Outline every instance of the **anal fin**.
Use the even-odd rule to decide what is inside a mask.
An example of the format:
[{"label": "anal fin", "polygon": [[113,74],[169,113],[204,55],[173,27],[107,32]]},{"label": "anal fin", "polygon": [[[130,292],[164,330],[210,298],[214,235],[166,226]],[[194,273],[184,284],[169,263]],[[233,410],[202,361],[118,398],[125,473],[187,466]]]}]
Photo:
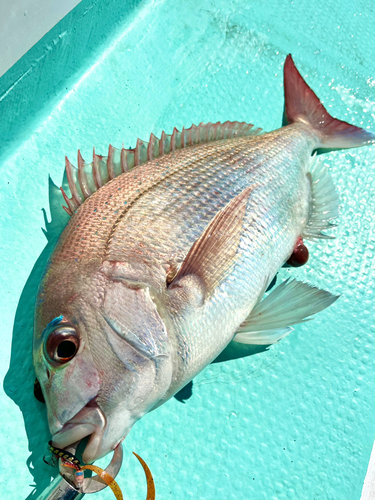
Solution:
[{"label": "anal fin", "polygon": [[257,345],[266,345],[273,344],[290,333],[293,330],[290,326],[312,320],[310,316],[323,310],[336,301],[338,297],[325,290],[319,289],[306,283],[295,280],[286,280],[275,289],[265,298],[255,306],[250,314],[237,330],[234,339],[235,342]]},{"label": "anal fin", "polygon": [[233,340],[238,343],[253,345],[269,345],[274,344],[286,336],[293,331],[293,327],[285,327],[287,328],[273,329],[269,330],[251,331],[242,331],[236,334]]}]

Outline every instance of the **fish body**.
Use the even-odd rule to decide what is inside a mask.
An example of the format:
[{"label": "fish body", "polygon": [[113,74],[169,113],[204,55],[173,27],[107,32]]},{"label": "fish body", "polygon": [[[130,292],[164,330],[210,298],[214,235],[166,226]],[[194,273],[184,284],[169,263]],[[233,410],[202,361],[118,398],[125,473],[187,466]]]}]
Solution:
[{"label": "fish body", "polygon": [[[315,187],[328,174],[314,164],[313,152],[321,147],[358,146],[374,139],[370,133],[331,118],[300,76],[290,57],[286,63],[285,85],[288,125],[272,132],[261,134],[249,126],[239,131],[230,123],[219,140],[201,140],[201,131],[211,134],[213,126],[201,126],[190,146],[181,142],[181,149],[170,147],[171,152],[156,157],[117,176],[113,149],[107,161],[109,181],[102,186],[94,156],[92,181],[79,169],[77,187],[70,181],[72,198],[67,209],[74,213],[53,251],[40,286],[36,307],[34,347],[34,364],[47,404],[50,429],[56,446],[62,447],[91,434],[84,456],[87,461],[104,455],[118,444],[142,415],[164,403],[221,353],[237,334],[239,342],[271,343],[285,335],[292,313],[267,315],[254,314],[268,285],[282,265],[287,261],[300,237],[319,238],[337,209],[335,194]],[[320,305],[315,311],[308,308],[310,290],[303,288],[303,319],[333,302],[329,292],[314,292]],[[295,301],[298,286],[290,285],[275,295],[273,310],[279,311],[283,293],[291,293]],[[303,91],[308,103],[301,105]],[[310,108],[316,111],[318,118],[311,115]]]}]

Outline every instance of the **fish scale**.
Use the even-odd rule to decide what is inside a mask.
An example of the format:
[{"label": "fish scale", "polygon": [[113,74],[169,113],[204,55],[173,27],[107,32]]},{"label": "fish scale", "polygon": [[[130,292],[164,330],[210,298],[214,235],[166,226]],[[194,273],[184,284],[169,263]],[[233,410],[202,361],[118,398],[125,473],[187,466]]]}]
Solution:
[{"label": "fish scale", "polygon": [[[104,260],[119,251],[117,243],[112,253],[112,241],[114,237],[119,240],[128,220],[138,209],[138,203],[147,196],[147,203],[153,197],[153,203],[148,207],[149,213],[141,213],[149,221],[154,218],[152,211],[153,206],[168,206],[168,198],[173,190],[182,200],[184,192],[191,192],[191,197],[186,204],[194,207],[193,198],[199,202],[198,194],[190,187],[195,182],[202,186],[209,196],[210,192],[203,181],[205,175],[209,178],[216,176],[219,170],[231,187],[216,204],[219,210],[235,191],[234,186],[244,174],[245,170],[254,168],[261,162],[272,161],[272,156],[278,153],[280,149],[289,145],[289,139],[284,132],[281,143],[275,132],[256,138],[231,139],[188,148],[168,155],[141,166],[112,180],[91,196],[76,212],[62,236],[61,242],[55,253],[57,259],[76,259],[98,257]],[[174,222],[177,228],[186,215],[179,208],[180,217],[175,210],[165,215]],[[211,217],[216,213],[205,204],[198,207],[198,214],[203,210]],[[200,233],[201,225],[194,226],[193,237]],[[174,186],[179,176],[185,179],[183,185]],[[144,224],[140,224],[134,229],[137,233]],[[202,213],[202,221],[207,222],[208,218]],[[187,238],[186,245],[192,244],[191,238]],[[126,244],[122,243],[124,249],[126,252]],[[248,159],[244,166],[244,158]],[[129,230],[124,230],[129,236]],[[216,163],[218,169],[213,168]],[[234,170],[230,171],[232,165]],[[237,155],[237,160],[233,159]]]},{"label": "fish scale", "polygon": [[[188,148],[165,156],[117,177],[92,195],[76,212],[62,236],[62,248],[55,251],[51,266],[56,262],[60,265],[67,258],[78,263],[90,259],[90,273],[103,269],[103,261],[119,262],[122,277],[150,285],[161,294],[165,293],[166,271],[170,265],[181,263],[193,243],[216,213],[248,185],[256,186],[250,197],[240,247],[241,255],[228,283],[223,281],[201,315],[199,324],[177,341],[177,354],[174,381],[167,393],[168,398],[193,375],[199,372],[207,361],[206,345],[210,338],[215,339],[216,347],[210,350],[210,360],[214,359],[228,342],[234,326],[243,320],[256,302],[261,285],[268,276],[273,276],[289,255],[307,217],[308,208],[306,191],[309,185],[304,171],[310,155],[305,151],[312,150],[316,140],[303,124],[294,124],[287,127],[258,137],[230,139]],[[172,317],[173,330],[179,332],[181,317]],[[85,266],[78,266],[74,274],[87,272]],[[66,280],[71,279],[72,269],[65,267]],[[126,200],[126,207],[119,218],[118,214]],[[215,337],[221,328],[221,340]],[[96,307],[103,307],[100,300]],[[224,332],[221,324],[227,325]]]},{"label": "fish scale", "polygon": [[104,186],[90,197],[76,212],[63,234],[59,247],[56,251],[59,259],[78,259],[82,256],[88,258],[95,255],[102,257],[108,244],[114,231],[119,217],[115,210],[122,210],[126,204],[125,212],[145,193],[160,183],[164,185],[169,177],[177,170],[182,170],[191,167],[191,163],[196,163],[212,156],[216,148],[216,153],[220,153],[220,149],[226,151],[226,144],[217,144],[215,148],[210,144],[206,144],[194,149],[194,156],[191,158],[190,148],[172,153],[140,166],[116,178]]},{"label": "fish scale", "polygon": [[[129,269],[126,275],[131,279],[142,279],[160,289],[165,285],[165,270],[159,264],[168,262],[168,256],[175,255],[177,260],[182,260],[193,242],[214,215],[247,184],[259,184],[249,202],[249,213],[243,222],[247,235],[241,240],[240,247],[243,254],[229,285],[225,283],[215,291],[215,295],[199,325],[191,325],[193,334],[186,333],[178,344],[178,355],[181,361],[175,375],[175,381],[167,394],[167,398],[193,374],[198,373],[207,359],[205,345],[215,338],[216,348],[211,350],[212,359],[219,353],[228,341],[228,334],[223,334],[219,341],[217,334],[221,324],[226,323],[229,333],[232,329],[231,323],[236,324],[245,318],[257,298],[259,286],[268,274],[273,275],[288,256],[307,216],[307,202],[298,210],[299,199],[307,188],[307,180],[301,165],[308,163],[307,147],[312,140],[300,124],[289,127],[289,131],[278,131],[245,142],[246,146],[235,153],[242,159],[227,166],[222,161],[201,167],[209,179],[217,182],[218,170],[226,182],[219,198],[215,197],[209,202],[194,190],[179,190],[178,185],[187,186],[196,178],[202,179],[202,170],[179,171],[175,174],[173,183],[168,187],[161,185],[138,199],[116,230],[116,239],[107,258],[129,263],[142,261],[143,267],[136,267],[134,275]],[[204,193],[210,194],[217,186],[206,186],[202,182],[201,187]],[[179,191],[179,196],[172,205],[167,201],[171,199],[171,192]],[[180,319],[177,315],[174,319],[174,330],[180,331]],[[149,209],[155,199],[160,212]],[[280,151],[284,151],[275,163],[271,159]],[[200,214],[193,222],[190,217],[191,213]],[[260,272],[259,262],[267,263]],[[152,269],[153,276],[147,275],[147,269]],[[293,190],[289,187],[293,179]],[[257,157],[256,151],[263,151]],[[141,249],[136,245],[142,242]],[[151,252],[151,259],[146,253]]]},{"label": "fish scale", "polygon": [[[230,165],[226,159],[197,167],[176,172],[170,185],[161,184],[142,196],[133,206],[133,211],[129,210],[117,228],[108,253],[109,260],[131,260],[137,242],[142,242],[142,248],[154,254],[163,255],[166,260],[171,253],[181,262],[187,251],[206,225],[225,204],[245,187],[253,183],[264,183],[263,179],[273,175],[269,173],[273,169],[280,175],[286,186],[294,172],[289,162],[284,162],[280,165],[270,167],[272,147],[277,151],[278,147],[273,144],[279,140],[275,135],[270,137],[263,136],[263,143],[269,142],[270,152],[266,163],[263,159],[264,154],[257,158],[258,142],[255,138],[247,142],[246,149],[241,149],[235,156],[241,156],[241,160]],[[191,189],[195,179],[199,179],[199,187]],[[288,137],[284,142],[285,148],[289,147]],[[174,192],[178,194],[171,204]],[[233,150],[230,143],[226,147]],[[274,178],[278,183],[279,175]]]},{"label": "fish scale", "polygon": [[[302,239],[330,238],[321,231],[332,228],[331,220],[338,216],[338,200],[327,169],[315,159],[314,150],[360,146],[374,141],[374,134],[331,117],[296,69],[290,55],[284,67],[285,115],[288,125],[273,132],[261,134],[249,124],[233,122],[202,125],[168,135],[163,132],[160,140],[151,134],[149,143],[138,140],[135,150],[117,150],[111,146],[107,158],[94,154],[93,164],[87,164],[78,153],[78,171],[66,159],[66,172],[72,198],[63,193],[71,219],[54,249],[40,284],[35,315],[34,364],[46,402],[54,446],[61,448],[90,435],[82,458],[88,462],[103,456],[123,440],[135,422],[148,412],[164,403],[231,344],[254,344],[267,345],[277,342],[292,331],[291,325],[302,323],[332,304],[339,297],[297,280],[283,282],[262,299],[270,282],[283,264],[303,245]],[[302,246],[304,263],[307,250]]]}]

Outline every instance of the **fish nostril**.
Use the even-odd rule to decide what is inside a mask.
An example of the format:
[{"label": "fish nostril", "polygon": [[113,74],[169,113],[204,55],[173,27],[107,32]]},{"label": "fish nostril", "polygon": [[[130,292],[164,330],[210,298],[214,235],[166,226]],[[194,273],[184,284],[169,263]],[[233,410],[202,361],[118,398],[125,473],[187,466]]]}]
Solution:
[{"label": "fish nostril", "polygon": [[48,369],[46,369],[47,378],[50,379],[50,373]]}]

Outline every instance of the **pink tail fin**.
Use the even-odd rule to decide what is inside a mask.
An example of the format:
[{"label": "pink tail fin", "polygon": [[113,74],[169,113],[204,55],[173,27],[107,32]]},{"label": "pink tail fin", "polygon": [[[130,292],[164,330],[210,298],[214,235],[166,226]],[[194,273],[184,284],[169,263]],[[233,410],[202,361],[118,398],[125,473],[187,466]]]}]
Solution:
[{"label": "pink tail fin", "polygon": [[290,54],[286,58],[284,69],[285,114],[288,123],[301,122],[309,124],[313,127],[319,138],[320,142],[319,147],[326,148],[348,148],[361,146],[375,141],[375,134],[340,120],[333,118],[324,107],[316,95],[306,83],[298,71]]}]

